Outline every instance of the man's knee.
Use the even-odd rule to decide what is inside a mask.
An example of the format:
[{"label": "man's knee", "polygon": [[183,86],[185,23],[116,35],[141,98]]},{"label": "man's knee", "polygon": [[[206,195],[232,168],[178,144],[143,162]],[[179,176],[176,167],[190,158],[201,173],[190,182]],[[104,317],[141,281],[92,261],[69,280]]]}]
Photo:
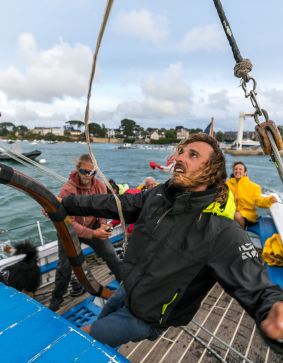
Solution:
[{"label": "man's knee", "polygon": [[97,340],[112,347],[117,347],[120,345],[125,344],[131,341],[137,342],[146,339],[155,340],[162,332],[151,328],[148,324],[138,319],[131,314],[126,307],[122,307],[116,311],[106,316],[101,319],[96,320],[91,326],[89,332],[92,337]]}]

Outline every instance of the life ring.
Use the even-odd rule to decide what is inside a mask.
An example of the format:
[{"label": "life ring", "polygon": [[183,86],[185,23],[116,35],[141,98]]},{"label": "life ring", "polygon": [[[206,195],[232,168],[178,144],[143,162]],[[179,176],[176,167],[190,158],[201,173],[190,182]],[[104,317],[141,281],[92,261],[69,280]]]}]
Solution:
[{"label": "life ring", "polygon": [[6,165],[0,163],[0,183],[8,185],[26,193],[41,205],[48,214],[56,229],[58,235],[71,264],[75,274],[79,281],[90,294],[103,297],[103,298],[108,299],[113,293],[113,291],[103,286],[97,281],[93,275],[88,273],[87,277],[85,273],[87,266],[81,247],[78,237],[72,225],[71,219],[67,214],[62,205],[57,199],[55,195],[49,191],[46,187],[35,180]]}]

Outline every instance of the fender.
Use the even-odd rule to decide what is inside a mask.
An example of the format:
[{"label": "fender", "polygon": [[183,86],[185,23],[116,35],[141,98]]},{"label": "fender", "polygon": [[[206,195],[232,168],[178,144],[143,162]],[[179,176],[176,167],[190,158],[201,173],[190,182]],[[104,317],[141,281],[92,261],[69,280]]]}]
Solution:
[{"label": "fender", "polygon": [[55,227],[59,238],[63,245],[65,251],[76,276],[80,282],[89,293],[93,295],[100,296],[107,299],[114,293],[111,290],[103,286],[97,281],[93,275],[87,277],[84,271],[86,270],[87,266],[78,237],[71,223],[71,218],[67,214],[65,210],[54,194],[49,191],[46,187],[35,180],[6,165],[0,163],[0,183],[17,189],[27,194],[42,206],[49,216]]}]

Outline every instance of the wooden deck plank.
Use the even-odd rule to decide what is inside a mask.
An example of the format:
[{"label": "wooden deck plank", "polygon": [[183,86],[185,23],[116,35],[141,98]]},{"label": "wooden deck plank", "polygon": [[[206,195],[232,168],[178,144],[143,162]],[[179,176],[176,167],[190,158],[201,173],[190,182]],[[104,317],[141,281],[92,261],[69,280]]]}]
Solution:
[{"label": "wooden deck plank", "polygon": [[282,363],[283,360],[282,355],[280,355],[270,350],[269,358],[268,363]]},{"label": "wooden deck plank", "polygon": [[141,363],[145,363],[158,362],[162,359],[163,355],[169,350],[173,343],[171,340],[169,340],[161,338],[158,343],[154,346],[154,349],[150,350],[145,356],[145,358],[144,358],[139,361]]},{"label": "wooden deck plank", "polygon": [[[244,317],[242,323],[239,328],[234,341],[233,346],[236,350],[245,355],[249,341],[254,326],[254,322],[245,312]],[[228,361],[230,355],[234,358],[235,354],[230,352],[228,356]]]},{"label": "wooden deck plank", "polygon": [[[149,341],[145,340],[145,341],[137,343],[130,342],[126,344],[122,345],[122,346],[119,350],[120,353],[129,359],[131,359],[131,355],[133,355],[133,352],[139,348],[139,346],[143,345],[143,344],[146,345],[147,341],[149,344]],[[141,349],[145,349],[145,347],[144,345],[143,348]]]},{"label": "wooden deck plank", "polygon": [[[126,355],[124,352],[123,346],[119,351],[122,355],[124,355],[133,363],[140,363],[147,353],[156,343],[148,340],[146,340],[142,342],[142,344],[137,343],[133,343],[130,345],[131,349]],[[137,349],[135,349],[136,347],[137,345]]]},{"label": "wooden deck plank", "polygon": [[181,363],[197,363],[199,360],[203,352],[203,346],[199,343],[195,339],[190,347],[190,348],[186,353],[180,362]]},{"label": "wooden deck plank", "polygon": [[164,359],[164,362],[176,362],[180,359],[182,354],[186,348],[192,341],[192,337],[179,328],[174,328],[175,333],[177,333],[176,338],[177,338],[175,342],[166,356],[166,359]]},{"label": "wooden deck plank", "polygon": [[263,340],[260,336],[258,332],[256,330],[254,337],[248,357],[251,361],[259,363],[264,363],[267,352],[268,347],[264,344]]}]

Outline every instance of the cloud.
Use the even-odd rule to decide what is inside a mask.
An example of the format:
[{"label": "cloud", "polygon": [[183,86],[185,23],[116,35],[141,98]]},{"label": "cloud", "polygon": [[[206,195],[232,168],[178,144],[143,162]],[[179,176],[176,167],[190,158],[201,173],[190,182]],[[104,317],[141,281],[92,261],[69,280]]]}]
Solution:
[{"label": "cloud", "polygon": [[169,65],[162,76],[151,76],[144,82],[143,87],[143,91],[146,96],[157,99],[169,100],[178,102],[182,100],[186,101],[191,98],[192,93],[190,88],[186,82],[184,81],[183,68],[182,64],[180,62],[178,63]]},{"label": "cloud", "polygon": [[40,119],[41,117],[40,113],[30,107],[28,107],[24,105],[16,105],[14,109],[14,116],[17,121],[23,121],[26,123],[28,123],[36,121]]},{"label": "cloud", "polygon": [[34,36],[30,33],[25,33],[20,35],[18,42],[18,52],[22,67],[21,69],[11,66],[5,69],[0,69],[0,78],[1,90],[7,95],[9,99],[43,101],[41,102],[51,102],[57,98],[61,98],[67,95],[74,97],[80,97],[86,94],[86,90],[88,81],[92,58],[92,54],[90,48],[81,44],[76,44],[72,47],[67,43],[61,40],[51,48],[46,50],[38,49]]},{"label": "cloud", "polygon": [[166,39],[169,33],[168,28],[168,21],[166,17],[161,15],[156,15],[145,9],[139,10],[134,10],[127,12],[120,12],[118,16],[113,25],[115,31],[134,37],[141,39],[149,40],[150,42],[157,43]]},{"label": "cloud", "polygon": [[153,119],[171,117],[187,117],[191,114],[192,104],[192,92],[191,88],[184,80],[183,67],[181,63],[170,64],[165,70],[163,74],[149,76],[143,83],[142,88],[143,100],[139,102],[140,101],[123,102],[118,105],[117,110],[118,113],[124,116],[141,118],[146,119]]},{"label": "cloud", "polygon": [[204,52],[219,51],[225,49],[227,45],[225,42],[225,38],[223,34],[220,30],[218,26],[214,24],[208,24],[210,25],[196,27],[187,33],[186,33],[184,37],[179,44],[179,49],[187,53],[199,52],[206,51]]},{"label": "cloud", "polygon": [[[268,114],[270,119],[274,121],[277,125],[283,125],[283,112],[282,108],[283,90],[282,88],[278,88],[273,86],[267,89],[262,89],[258,90],[258,97],[257,97],[259,104],[260,107],[266,110]],[[264,118],[262,115],[260,118],[260,122],[264,122]]]},{"label": "cloud", "polygon": [[227,90],[222,90],[217,92],[211,93],[208,96],[208,102],[207,106],[213,109],[217,109],[219,111],[227,111],[229,108],[231,104],[228,92]]},{"label": "cloud", "polygon": [[[264,101],[264,102],[268,102],[271,106],[276,106],[274,105],[280,106],[278,105],[282,104],[283,94],[283,89],[273,88],[271,89],[267,89],[263,91],[260,91],[260,96],[263,96],[265,100]],[[266,106],[263,107],[263,104],[261,105],[264,109]],[[261,101],[260,103],[262,103]]]}]

